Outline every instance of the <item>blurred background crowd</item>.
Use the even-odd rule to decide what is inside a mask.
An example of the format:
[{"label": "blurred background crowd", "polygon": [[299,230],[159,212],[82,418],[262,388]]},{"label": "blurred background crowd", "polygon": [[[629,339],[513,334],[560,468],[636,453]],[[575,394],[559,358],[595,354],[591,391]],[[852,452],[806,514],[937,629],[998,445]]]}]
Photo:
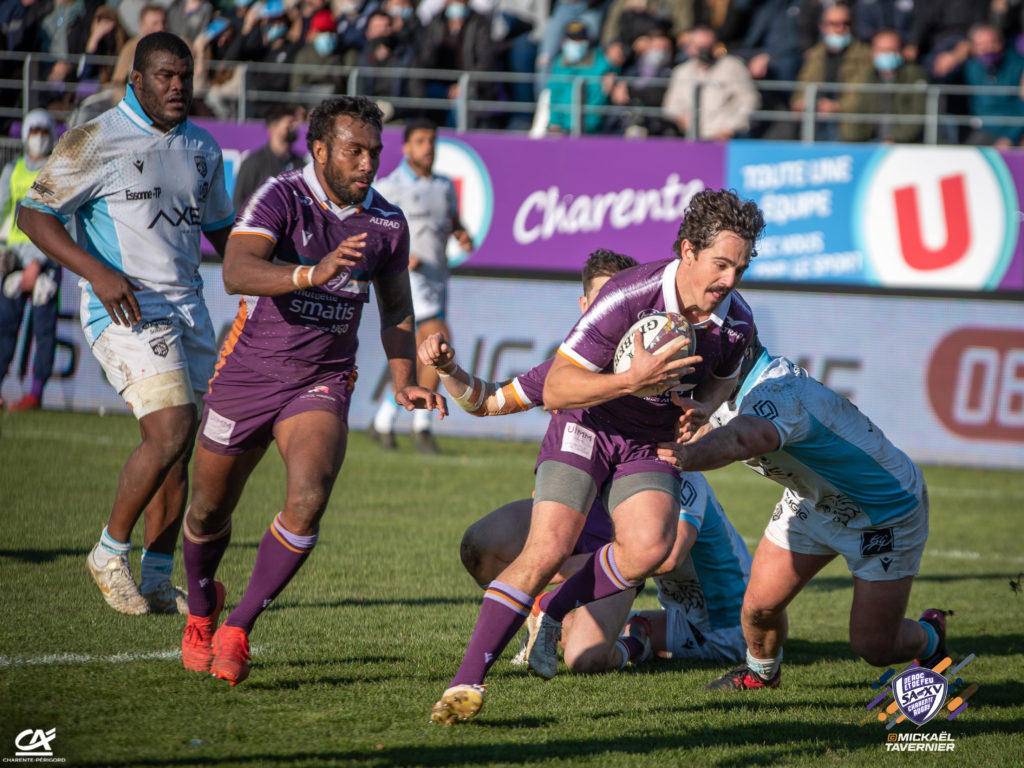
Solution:
[{"label": "blurred background crowd", "polygon": [[[586,113],[583,132],[634,135],[687,135],[689,120],[699,111],[699,138],[796,138],[797,122],[753,119],[755,110],[800,112],[813,105],[816,115],[874,115],[878,120],[822,119],[816,131],[817,139],[912,142],[922,140],[923,122],[907,117],[924,114],[925,88],[860,88],[843,86],[912,86],[930,83],[967,86],[944,95],[943,111],[976,118],[944,132],[939,140],[1006,147],[1020,144],[1024,128],[1011,120],[1024,116],[1021,88],[1024,67],[1024,0],[729,0],[107,0],[0,0],[0,29],[7,52],[45,52],[31,76],[54,87],[32,104],[63,114],[78,109],[88,118],[120,99],[138,37],[160,29],[175,32],[192,45],[196,61],[196,114],[234,120],[241,91],[247,93],[247,117],[262,117],[283,98],[299,112],[328,95],[351,91],[350,67],[358,67],[358,92],[376,97],[390,121],[426,116],[441,124],[454,125],[452,109],[442,106],[468,82],[440,72],[502,73],[502,77],[470,78],[471,97],[491,105],[473,112],[472,128],[568,132],[575,76],[588,77],[578,99],[607,109]],[[11,84],[24,76],[24,56],[1,59],[4,104],[21,104],[24,89]],[[82,53],[110,57],[105,65]]]}]

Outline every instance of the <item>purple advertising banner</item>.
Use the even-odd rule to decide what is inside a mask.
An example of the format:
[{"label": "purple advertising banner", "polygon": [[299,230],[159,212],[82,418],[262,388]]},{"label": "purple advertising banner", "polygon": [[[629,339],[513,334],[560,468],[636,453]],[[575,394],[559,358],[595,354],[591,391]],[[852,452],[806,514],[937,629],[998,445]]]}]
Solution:
[{"label": "purple advertising banner", "polygon": [[[723,179],[724,145],[661,140],[634,142],[615,137],[532,140],[524,137],[481,134],[443,134],[439,137],[435,170],[454,179],[459,194],[461,218],[477,247],[468,257],[454,246],[448,257],[452,265],[483,269],[565,272],[579,272],[589,253],[600,247],[628,254],[642,262],[669,257],[683,211],[692,196],[706,187],[720,188]],[[234,168],[242,153],[259,147],[267,141],[262,124],[237,125],[198,121],[212,133],[225,151],[228,185],[233,186]],[[384,131],[384,151],[378,176],[389,174],[401,160],[402,133],[398,128]]]},{"label": "purple advertising banner", "polygon": [[[669,256],[684,208],[701,189],[727,186],[762,205],[768,223],[757,260],[744,281],[899,288],[1024,292],[1024,242],[1019,201],[1024,197],[1024,153],[971,147],[897,146],[758,142],[696,143],[665,139],[630,141],[619,137],[547,138],[538,141],[514,135],[441,132],[434,169],[456,182],[462,220],[475,240],[475,250],[467,256],[452,240],[448,252],[450,264],[484,272],[577,273],[591,251],[601,247],[624,253],[644,262]],[[242,156],[267,141],[263,125],[199,121],[223,146],[229,191]],[[402,129],[386,129],[379,177],[391,173],[401,160]],[[305,147],[302,131],[296,149]]]}]

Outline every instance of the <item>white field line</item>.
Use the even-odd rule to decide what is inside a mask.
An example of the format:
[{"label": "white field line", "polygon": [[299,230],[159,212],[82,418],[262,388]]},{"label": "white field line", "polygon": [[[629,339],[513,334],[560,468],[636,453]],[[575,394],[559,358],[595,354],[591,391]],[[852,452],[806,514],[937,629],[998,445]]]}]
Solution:
[{"label": "white field line", "polygon": [[[22,657],[0,656],[0,668],[20,666],[35,666],[58,665],[65,666],[89,664],[115,664],[132,663],[141,661],[178,659],[182,656],[180,649],[143,653],[121,653],[110,655],[103,655],[60,653],[34,657]],[[254,646],[251,650],[252,656],[260,653],[262,648]]]}]

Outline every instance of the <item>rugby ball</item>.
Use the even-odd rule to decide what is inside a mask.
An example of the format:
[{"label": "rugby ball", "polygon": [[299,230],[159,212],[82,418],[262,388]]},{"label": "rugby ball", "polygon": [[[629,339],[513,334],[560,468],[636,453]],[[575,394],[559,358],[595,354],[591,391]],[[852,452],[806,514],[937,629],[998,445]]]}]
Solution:
[{"label": "rugby ball", "polygon": [[[693,328],[683,316],[675,313],[656,312],[644,317],[631,326],[620,341],[614,354],[612,367],[614,373],[621,373],[629,369],[635,352],[634,343],[634,334],[640,331],[645,351],[655,354],[675,338],[682,336],[688,337],[688,344],[683,346],[673,357],[678,359],[695,355],[696,340]],[[632,394],[637,397],[646,397],[661,394],[679,385],[679,381],[670,381],[664,384],[644,388]]]}]

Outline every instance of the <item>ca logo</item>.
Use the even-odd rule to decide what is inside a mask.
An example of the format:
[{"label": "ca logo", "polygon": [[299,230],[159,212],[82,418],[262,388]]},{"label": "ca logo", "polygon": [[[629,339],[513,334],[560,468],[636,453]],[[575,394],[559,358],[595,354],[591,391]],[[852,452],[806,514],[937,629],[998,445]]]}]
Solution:
[{"label": "ca logo", "polygon": [[51,742],[55,739],[57,729],[53,728],[45,732],[40,729],[27,729],[19,733],[15,739],[15,747],[21,751],[16,752],[16,756],[32,757],[39,756],[52,756]]}]

